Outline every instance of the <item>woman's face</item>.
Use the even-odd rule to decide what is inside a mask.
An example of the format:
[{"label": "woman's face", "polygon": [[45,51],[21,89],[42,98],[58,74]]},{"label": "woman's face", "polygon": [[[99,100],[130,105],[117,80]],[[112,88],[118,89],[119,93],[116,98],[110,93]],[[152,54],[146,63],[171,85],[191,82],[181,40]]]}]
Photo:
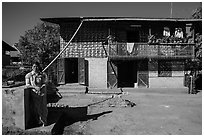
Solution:
[{"label": "woman's face", "polygon": [[39,67],[35,64],[33,64],[32,69],[34,72],[38,72],[39,71]]}]

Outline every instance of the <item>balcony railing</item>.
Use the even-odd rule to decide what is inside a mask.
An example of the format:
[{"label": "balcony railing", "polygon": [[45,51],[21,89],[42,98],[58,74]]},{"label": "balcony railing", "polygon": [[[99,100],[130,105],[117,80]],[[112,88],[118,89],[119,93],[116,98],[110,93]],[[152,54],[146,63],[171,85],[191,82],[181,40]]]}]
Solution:
[{"label": "balcony railing", "polygon": [[138,58],[193,58],[194,56],[194,48],[195,44],[185,43],[161,43],[157,44],[139,43],[114,43],[110,44],[108,49],[109,57],[113,58],[122,57],[126,57],[131,58],[129,57]]}]

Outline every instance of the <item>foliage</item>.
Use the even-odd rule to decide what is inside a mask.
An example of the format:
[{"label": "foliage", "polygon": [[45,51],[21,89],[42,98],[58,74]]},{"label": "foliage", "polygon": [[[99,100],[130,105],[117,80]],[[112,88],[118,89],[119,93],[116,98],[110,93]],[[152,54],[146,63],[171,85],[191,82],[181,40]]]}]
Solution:
[{"label": "foliage", "polygon": [[[195,37],[195,45],[196,43],[195,50],[195,55],[197,67],[196,68],[200,70],[201,68],[202,70],[202,35],[198,33],[197,33]],[[202,5],[200,6],[195,10],[194,11],[192,15],[192,18],[197,19],[202,19]]]},{"label": "foliage", "polygon": [[[195,51],[196,59],[197,57],[200,61],[202,57],[202,35],[198,33],[197,35],[196,33],[195,42],[196,44]],[[192,17],[195,19],[202,19],[202,7],[201,6],[199,7],[193,12]]]},{"label": "foliage", "polygon": [[34,28],[29,30],[25,32],[25,35],[20,37],[19,41],[18,46],[17,46],[21,53],[21,58],[23,62],[23,64],[30,65],[34,62],[37,61],[39,61],[42,65],[43,69],[46,65],[48,65],[51,60],[58,54],[60,48],[59,37],[60,36],[59,31],[59,26],[47,23],[41,23],[34,26]]},{"label": "foliage", "polygon": [[202,17],[202,5],[200,6],[196,9],[193,11],[192,18],[197,19],[201,19]]},{"label": "foliage", "polygon": [[2,68],[2,80],[3,82],[8,80],[23,81],[25,80],[25,75],[31,70],[29,69],[28,69],[24,68],[26,69],[12,68]]},{"label": "foliage", "polygon": [[198,34],[197,33],[195,40],[196,45],[195,48],[195,54],[196,58],[199,58],[197,59],[202,60],[202,35]]}]

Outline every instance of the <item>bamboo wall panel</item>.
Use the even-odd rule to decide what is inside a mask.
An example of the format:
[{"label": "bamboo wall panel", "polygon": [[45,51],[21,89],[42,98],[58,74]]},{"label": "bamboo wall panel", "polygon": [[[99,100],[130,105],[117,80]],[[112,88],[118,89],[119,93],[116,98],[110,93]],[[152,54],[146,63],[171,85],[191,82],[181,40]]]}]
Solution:
[{"label": "bamboo wall panel", "polygon": [[[64,58],[76,57],[77,58],[85,58],[85,57],[87,58],[92,57],[101,58],[105,58],[106,56],[103,46],[104,46],[106,50],[108,50],[107,45],[102,45],[102,42],[72,42],[74,43],[70,43],[70,44],[62,55],[61,57]],[[66,45],[67,43],[66,42],[62,42],[61,45],[61,49],[63,49]]]}]

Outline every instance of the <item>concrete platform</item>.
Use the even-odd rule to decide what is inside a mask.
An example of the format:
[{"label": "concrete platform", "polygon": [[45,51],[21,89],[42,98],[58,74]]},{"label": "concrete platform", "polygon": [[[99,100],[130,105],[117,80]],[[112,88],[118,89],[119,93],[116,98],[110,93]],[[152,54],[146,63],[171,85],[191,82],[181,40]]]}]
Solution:
[{"label": "concrete platform", "polygon": [[[2,114],[3,120],[3,124],[6,126],[15,126],[22,129],[28,129],[38,127],[37,122],[34,118],[36,116],[34,116],[36,112],[34,111],[31,99],[31,95],[28,91],[24,90],[26,86],[23,86],[14,88],[7,89],[3,89],[2,94]],[[60,98],[53,100],[52,99],[50,103],[56,103],[57,105],[50,107],[48,107],[49,114],[48,115],[48,124],[50,125],[56,122],[61,115],[65,114],[78,119],[84,117],[89,114],[88,110],[88,106],[91,104],[95,103],[109,97],[110,96],[100,96],[96,97],[96,95],[86,94],[84,94],[84,88],[81,86],[75,86],[71,87],[66,85],[58,88],[62,96],[62,98]],[[67,92],[67,90],[70,91],[74,91],[72,92]],[[93,98],[99,98],[94,100],[93,99]],[[69,106],[67,107],[62,107],[64,106]],[[63,106],[59,105],[63,104]]]}]

